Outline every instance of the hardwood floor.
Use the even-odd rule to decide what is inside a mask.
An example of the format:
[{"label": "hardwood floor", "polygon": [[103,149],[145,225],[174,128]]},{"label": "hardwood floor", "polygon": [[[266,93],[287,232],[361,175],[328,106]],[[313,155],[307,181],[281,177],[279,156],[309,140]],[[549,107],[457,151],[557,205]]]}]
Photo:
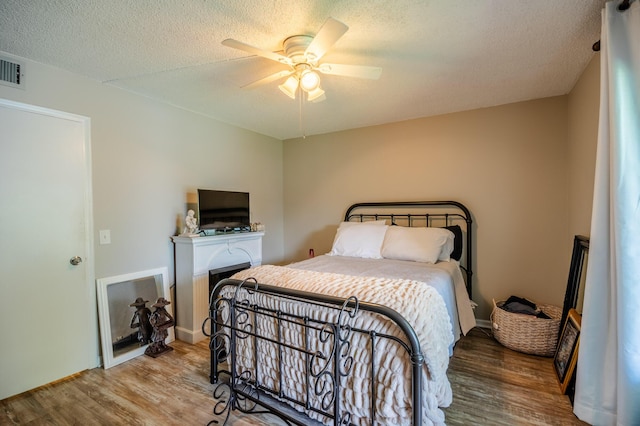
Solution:
[{"label": "hardwood floor", "polygon": [[447,425],[510,425],[586,425],[573,415],[571,403],[566,395],[562,395],[554,373],[552,358],[532,356],[513,351],[504,347],[487,335],[488,330],[476,328],[458,342],[451,359],[448,374],[453,389],[453,403],[445,411]]},{"label": "hardwood floor", "polygon": [[[67,379],[0,401],[0,425],[205,425],[214,418],[212,411],[213,406],[212,389],[208,379],[208,348],[205,341],[193,346],[177,340],[171,344],[174,350],[155,359],[143,355],[125,363],[106,370],[99,368],[87,371]],[[445,410],[447,425],[585,425],[573,415],[569,399],[561,394],[553,372],[551,359],[525,355],[504,348],[480,329],[475,329],[458,343],[452,357],[448,374],[452,385],[454,398],[451,406]],[[271,417],[249,416],[234,412],[228,424],[235,426],[284,424]]]}]

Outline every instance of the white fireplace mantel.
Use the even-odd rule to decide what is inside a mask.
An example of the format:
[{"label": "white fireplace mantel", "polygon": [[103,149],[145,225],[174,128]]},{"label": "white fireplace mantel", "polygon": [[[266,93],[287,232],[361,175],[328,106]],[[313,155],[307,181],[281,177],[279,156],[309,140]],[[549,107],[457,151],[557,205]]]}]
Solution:
[{"label": "white fireplace mantel", "polygon": [[191,343],[195,343],[206,338],[202,332],[202,325],[209,313],[209,271],[248,262],[253,266],[259,266],[262,261],[262,238],[265,232],[249,232],[243,233],[199,237],[179,236],[172,237],[175,247],[176,295],[176,323],[175,332],[178,339]]}]

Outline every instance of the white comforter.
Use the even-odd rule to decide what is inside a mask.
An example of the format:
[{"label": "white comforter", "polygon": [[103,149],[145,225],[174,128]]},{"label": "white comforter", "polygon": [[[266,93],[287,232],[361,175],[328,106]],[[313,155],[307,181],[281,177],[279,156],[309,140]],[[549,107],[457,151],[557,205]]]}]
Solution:
[{"label": "white comforter", "polygon": [[[287,265],[292,268],[345,274],[350,275],[405,279],[423,282],[427,285],[434,287],[443,296],[452,324],[455,342],[459,339],[460,335],[464,335],[476,325],[475,317],[459,264],[456,260],[441,262],[435,264],[391,259],[373,259],[337,256],[322,255]],[[450,352],[452,356],[452,347]]]},{"label": "white comforter", "polygon": [[[435,289],[419,281],[374,277],[357,277],[349,275],[311,271],[268,265],[241,271],[232,277],[237,279],[256,278],[258,282],[317,293],[329,294],[344,298],[356,296],[359,300],[385,305],[399,312],[413,327],[421,344],[421,349],[426,361],[423,370],[423,425],[444,425],[444,414],[440,408],[449,406],[452,399],[451,388],[446,375],[449,359],[449,347],[453,341],[450,319],[442,297]],[[405,353],[396,343],[380,342],[376,348],[377,379],[378,377],[376,409],[378,424],[411,425],[411,369]],[[368,337],[354,336],[352,351],[355,363],[351,377],[347,378],[349,389],[342,391],[345,399],[343,408],[352,413],[351,421],[356,424],[368,424],[370,410],[368,368],[370,352],[361,348],[368,344]],[[360,312],[352,326],[365,329],[376,328],[379,332],[399,336],[403,335],[394,323],[375,314]],[[274,344],[259,345],[260,373],[262,383],[273,386],[279,379],[273,363]],[[285,351],[283,358],[291,370],[284,379],[291,392],[303,393],[304,373],[304,362],[292,359],[290,351]],[[288,303],[287,309],[291,309],[297,314],[323,318],[329,314],[299,303]],[[249,342],[244,340],[238,352],[238,361],[244,368],[251,369],[253,350]],[[293,329],[285,331],[285,340],[300,344],[300,333]],[[273,306],[274,301],[261,295],[258,302]],[[329,423],[326,418],[311,412],[310,417]],[[257,325],[263,330],[274,325],[267,322]],[[223,290],[223,296],[230,297],[234,289]]]}]

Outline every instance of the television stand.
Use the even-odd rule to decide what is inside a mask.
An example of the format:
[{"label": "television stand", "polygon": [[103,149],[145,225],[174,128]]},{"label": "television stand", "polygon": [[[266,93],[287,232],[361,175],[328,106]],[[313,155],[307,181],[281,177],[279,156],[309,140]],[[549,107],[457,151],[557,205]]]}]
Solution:
[{"label": "television stand", "polygon": [[175,254],[176,298],[175,304],[176,320],[175,334],[177,339],[191,343],[196,343],[206,338],[202,331],[202,324],[209,314],[209,271],[249,262],[250,266],[259,266],[262,261],[262,238],[265,232],[251,232],[245,231],[194,238],[186,236],[172,236]]}]

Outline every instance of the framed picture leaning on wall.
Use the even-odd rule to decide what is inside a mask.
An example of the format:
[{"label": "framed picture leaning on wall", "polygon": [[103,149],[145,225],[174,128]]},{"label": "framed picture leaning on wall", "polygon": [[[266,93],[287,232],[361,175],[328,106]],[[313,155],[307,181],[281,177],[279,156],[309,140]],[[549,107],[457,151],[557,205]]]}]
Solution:
[{"label": "framed picture leaning on wall", "polygon": [[560,386],[562,393],[566,394],[570,382],[574,374],[578,356],[579,341],[581,322],[581,315],[574,309],[570,309],[562,331],[554,357],[554,367]]}]

